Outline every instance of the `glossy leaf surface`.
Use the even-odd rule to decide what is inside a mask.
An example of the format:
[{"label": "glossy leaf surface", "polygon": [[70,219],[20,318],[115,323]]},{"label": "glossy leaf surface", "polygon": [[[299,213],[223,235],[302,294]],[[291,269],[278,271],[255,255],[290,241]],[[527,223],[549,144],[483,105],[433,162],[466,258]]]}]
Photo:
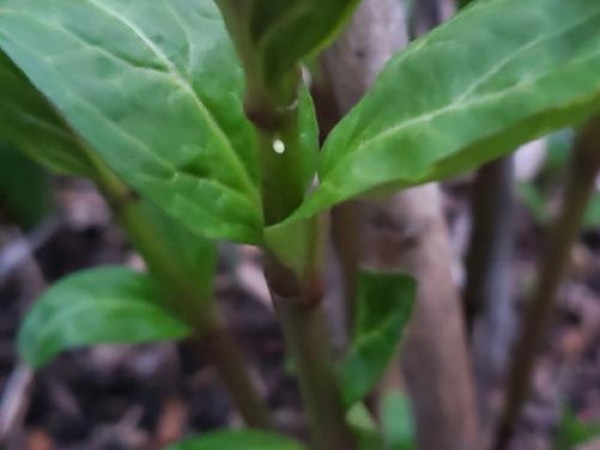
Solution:
[{"label": "glossy leaf surface", "polygon": [[223,431],[210,433],[196,438],[192,438],[177,444],[170,446],[164,450],[261,450],[303,450],[305,447],[293,440],[273,433],[251,430],[246,430],[242,431]]},{"label": "glossy leaf surface", "polygon": [[182,338],[190,333],[188,326],[169,313],[164,302],[164,293],[151,277],[125,268],[115,267],[104,267],[84,271],[70,276],[58,282],[48,289],[35,303],[25,320],[19,332],[18,341],[19,352],[26,362],[34,368],[42,367],[60,352],[71,348],[100,343],[138,343]]},{"label": "glossy leaf surface", "polygon": [[405,187],[445,178],[473,169],[482,163],[513,151],[520,144],[557,128],[581,121],[600,109],[600,2],[585,0],[486,0],[468,7],[455,18],[414,43],[388,64],[370,92],[333,131],[325,144],[319,170],[321,185],[296,213],[296,218],[307,217],[332,205],[360,195]]},{"label": "glossy leaf surface", "polygon": [[261,241],[262,219],[258,189],[258,166],[253,131],[242,110],[243,76],[218,11],[210,0],[5,0],[0,0],[0,45],[32,82],[58,109],[72,128],[83,137],[108,165],[137,190],[191,228],[209,236],[247,242]]},{"label": "glossy leaf surface", "polygon": [[345,405],[349,408],[368,394],[383,374],[398,348],[405,327],[411,315],[416,289],[415,280],[405,274],[362,271],[359,277],[356,324],[352,341],[347,354],[341,366],[340,375]]}]

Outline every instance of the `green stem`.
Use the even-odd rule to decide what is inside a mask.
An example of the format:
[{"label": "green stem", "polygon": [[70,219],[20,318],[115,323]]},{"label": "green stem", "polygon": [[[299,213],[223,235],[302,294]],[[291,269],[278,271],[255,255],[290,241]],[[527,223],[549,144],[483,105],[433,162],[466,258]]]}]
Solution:
[{"label": "green stem", "polygon": [[94,161],[99,175],[97,181],[117,218],[126,231],[133,244],[143,257],[151,273],[159,279],[172,294],[171,306],[178,315],[186,320],[195,331],[194,338],[203,354],[214,367],[236,406],[249,426],[267,429],[270,425],[269,411],[258,393],[238,345],[222,323],[214,303],[210,287],[201,286],[180,267],[179,256],[164,243],[160,233],[153,224],[157,217],[149,216],[148,210],[144,209],[140,198],[133,192],[115,175],[99,161]]},{"label": "green stem", "polygon": [[[321,301],[319,264],[307,268],[303,277],[294,274],[272,255],[267,255],[265,273],[277,313],[283,327],[288,350],[296,364],[299,382],[311,426],[314,448],[321,450],[339,449],[350,450],[355,448],[353,436],[346,421],[339,388],[334,370],[331,347],[324,320]],[[290,155],[274,153],[270,140],[263,137],[263,203],[265,207],[265,220],[268,225],[276,223],[289,215],[300,203],[304,195],[304,187],[294,174],[299,172],[295,161],[298,157],[297,145],[298,133],[289,133],[290,127],[282,127],[282,132],[278,133]],[[318,231],[306,244],[314,256],[320,244]],[[310,226],[319,227],[316,222]]]},{"label": "green stem", "polygon": [[[326,328],[321,304],[320,277],[319,263],[312,261],[315,265],[307,268],[304,277],[294,274],[271,254],[267,254],[264,271],[278,316],[282,324],[287,347],[296,366],[300,387],[310,422],[314,448],[320,450],[340,449],[351,450],[355,448],[353,435],[347,423],[336,376],[334,370],[331,346]],[[265,220],[268,225],[276,223],[289,215],[301,203],[305,188],[294,174],[298,172],[295,160],[297,156],[297,134],[286,132],[284,127],[280,135],[290,157],[273,152],[271,141],[263,137],[263,203],[265,207]],[[317,232],[306,244],[313,255],[317,253],[321,233]],[[310,225],[316,228],[320,225],[316,222]]]},{"label": "green stem", "polygon": [[332,362],[332,351],[326,339],[327,335],[321,308],[304,303],[300,298],[281,297],[274,293],[273,297],[276,310],[283,326],[287,347],[293,358],[310,423],[314,448],[321,450],[341,449],[348,450],[355,448],[354,439],[347,426]]},{"label": "green stem", "polygon": [[[237,0],[217,0],[243,66],[246,80],[245,111],[248,118],[254,125],[259,146],[262,172],[262,184],[261,189],[265,222],[267,226],[275,224],[286,218],[303,202],[307,183],[302,174],[302,158],[298,125],[298,90],[301,71],[297,68],[279,79],[268,81],[259,50],[253,47],[249,32],[250,17],[244,3]],[[320,270],[313,265],[306,267],[302,275],[293,273],[272,254],[266,254],[265,274],[277,312],[283,326],[287,347],[296,365],[300,387],[309,418],[315,448],[321,450],[351,450],[355,448],[354,438],[346,420],[339,387],[334,371],[331,345],[325,328],[319,287]],[[318,232],[305,243],[309,254],[315,254],[319,244]],[[308,226],[317,226],[316,222]]]},{"label": "green stem", "polygon": [[600,119],[589,122],[579,137],[574,149],[571,171],[563,201],[562,211],[550,231],[545,257],[540,260],[539,280],[528,307],[514,353],[514,359],[510,371],[505,404],[501,418],[494,448],[498,450],[505,450],[511,435],[513,427],[527,399],[536,358],[539,352],[550,324],[558,289],[568,263],[570,250],[578,235],[582,218],[589,200],[595,189],[595,182],[600,166]]},{"label": "green stem", "polygon": [[[318,261],[312,261],[312,267],[306,267],[303,277],[293,273],[272,255],[267,255],[265,273],[277,313],[283,327],[287,346],[296,365],[300,387],[310,422],[314,448],[320,450],[342,449],[351,450],[355,447],[354,438],[346,420],[337,379],[334,370],[331,346],[326,328],[321,303],[320,281],[321,275]],[[263,176],[262,190],[265,221],[267,225],[275,224],[289,216],[302,202],[305,192],[304,181],[301,177],[298,120],[298,108],[290,109],[281,108],[267,113],[268,120],[262,120],[260,116],[253,116],[260,142]],[[319,237],[323,234],[316,231],[306,244],[310,254],[316,255],[320,246]],[[274,139],[279,140],[285,149],[283,153],[274,151]],[[265,105],[255,107],[254,111],[265,111]],[[317,229],[320,225],[315,218],[311,225]]]},{"label": "green stem", "polygon": [[269,412],[258,394],[253,378],[247,369],[247,365],[237,343],[225,325],[221,325],[221,321],[217,319],[212,325],[197,336],[197,344],[202,356],[206,357],[209,362],[215,367],[219,379],[226,387],[238,410],[248,426],[267,429],[271,426]]},{"label": "green stem", "polygon": [[270,123],[268,128],[257,128],[257,133],[261,155],[262,184],[261,189],[265,220],[267,226],[280,222],[299,206],[305,196],[305,181],[303,177],[301,153],[299,139],[297,107],[277,114],[277,119],[275,123]]},{"label": "green stem", "polygon": [[327,450],[336,449],[351,450],[356,448],[353,435],[347,423],[333,363],[332,351],[321,305],[322,296],[319,275],[315,273],[302,282],[290,271],[271,255],[267,254],[265,265],[265,272],[277,313],[283,327],[287,347],[295,366],[311,429],[313,448],[319,450]]}]

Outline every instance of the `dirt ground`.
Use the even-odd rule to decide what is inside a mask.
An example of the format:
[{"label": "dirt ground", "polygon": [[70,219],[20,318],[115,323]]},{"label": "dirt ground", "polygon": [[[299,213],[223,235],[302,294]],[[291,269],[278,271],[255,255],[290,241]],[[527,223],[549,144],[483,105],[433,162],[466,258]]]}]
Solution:
[{"label": "dirt ground", "polygon": [[[18,252],[18,243],[23,237],[5,219],[0,226],[0,391],[5,393],[2,416],[11,416],[11,429],[0,431],[9,438],[4,447],[8,450],[154,450],[187,434],[241,424],[212,371],[189,345],[166,343],[130,346],[104,346],[67,352],[34,376],[17,362],[15,336],[18,325],[33,298],[44,286],[77,269],[104,264],[126,264],[140,268],[141,263],[113,222],[103,201],[89,184],[77,180],[61,178],[56,180],[56,212],[25,237],[34,250],[33,257]],[[536,373],[534,392],[518,427],[514,448],[526,450],[549,449],[565,406],[571,408],[580,419],[600,422],[600,230],[586,230],[573,253],[569,276],[562,288],[555,324]],[[306,428],[294,379],[286,371],[281,332],[271,310],[265,286],[260,274],[260,256],[255,249],[224,246],[221,253],[217,290],[218,299],[238,340],[243,346],[248,362],[262,381],[268,402],[282,428],[300,437]],[[536,260],[542,246],[542,233],[525,208],[519,206],[514,267],[516,292],[526,292],[534,274]],[[458,251],[465,246],[466,189],[458,187],[446,191],[451,230]],[[521,311],[524,294],[514,298],[515,311]],[[500,389],[491,396],[502,397]],[[18,412],[8,413],[9,406]]]}]

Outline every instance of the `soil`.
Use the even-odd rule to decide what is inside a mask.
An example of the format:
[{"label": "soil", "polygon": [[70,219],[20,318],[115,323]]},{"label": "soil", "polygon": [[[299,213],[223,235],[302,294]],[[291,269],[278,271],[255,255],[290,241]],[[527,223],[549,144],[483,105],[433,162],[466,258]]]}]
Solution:
[{"label": "soil", "polygon": [[[29,380],[27,370],[18,363],[14,338],[20,321],[35,296],[45,285],[79,269],[106,264],[126,264],[138,268],[142,265],[113,221],[104,202],[88,183],[68,178],[57,178],[55,182],[57,211],[37,228],[51,228],[44,239],[34,244],[33,258],[21,258],[13,270],[0,271],[0,391],[5,393],[4,408],[10,394],[19,394],[11,400],[23,408],[22,420],[15,419],[3,448],[9,450],[156,450],[187,435],[242,424],[213,372],[187,342],[128,346],[103,346],[67,351]],[[574,250],[569,275],[562,288],[554,325],[536,372],[534,391],[518,426],[512,448],[526,450],[551,449],[564,408],[569,407],[584,421],[600,421],[600,230],[587,230]],[[286,368],[281,331],[273,315],[264,283],[260,276],[260,254],[250,247],[222,246],[217,285],[218,300],[238,341],[243,347],[248,363],[263,383],[266,398],[282,429],[301,437],[306,428],[296,383]],[[534,275],[536,260],[543,246],[542,231],[525,208],[519,207],[515,248],[515,312],[522,309],[524,295]],[[464,247],[465,234],[463,225],[467,214],[465,189],[455,186],[447,190],[448,215],[458,251]],[[9,249],[22,237],[5,217],[0,226],[0,269]]]}]

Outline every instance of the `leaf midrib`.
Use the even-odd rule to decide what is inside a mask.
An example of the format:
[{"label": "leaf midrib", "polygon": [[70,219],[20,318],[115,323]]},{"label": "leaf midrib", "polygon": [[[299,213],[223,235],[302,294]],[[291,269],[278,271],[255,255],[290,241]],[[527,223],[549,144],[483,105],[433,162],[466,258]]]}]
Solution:
[{"label": "leaf midrib", "polygon": [[[233,145],[229,140],[210,111],[198,96],[194,89],[190,86],[189,82],[179,71],[176,66],[153,41],[146,36],[142,31],[126,18],[92,0],[87,0],[89,4],[118,21],[130,30],[149,50],[155,54],[166,67],[169,72],[164,72],[148,67],[143,67],[142,69],[154,71],[170,76],[171,80],[190,97],[200,113],[204,116],[209,127],[220,142],[226,156],[231,166],[235,170],[243,184],[253,207],[260,203],[260,196],[257,188],[252,181],[249,174],[235,152]],[[30,20],[34,20],[46,27],[54,28],[67,34],[80,41],[84,46],[93,48],[134,67],[139,67],[100,46],[94,46],[72,31],[56,23],[51,23],[38,17],[24,16]],[[121,135],[131,142],[135,142],[139,150],[150,156],[171,172],[177,169],[167,164],[149,149],[146,144],[114,124],[113,129],[118,130]],[[104,113],[86,100],[71,91],[71,95],[75,95],[78,99],[105,117],[107,123],[113,123]],[[4,8],[0,9],[0,14],[12,14],[23,16],[19,11]],[[38,53],[36,49],[24,46],[22,42],[16,42],[13,38],[15,44],[28,49],[34,53]],[[223,182],[218,182],[224,186]]]},{"label": "leaf midrib", "polygon": [[[168,164],[161,158],[151,151],[146,144],[134,135],[128,132],[123,128],[114,123],[108,115],[101,109],[84,97],[71,90],[70,94],[84,105],[99,115],[106,125],[116,133],[121,136],[129,143],[170,173],[170,178],[167,182],[179,176],[184,175],[194,179],[199,183],[207,183],[218,186],[222,189],[229,192],[244,202],[248,204],[250,210],[255,210],[256,205],[253,198],[248,196],[242,191],[226,184],[215,177],[192,177],[189,175],[180,173],[172,166]],[[39,21],[46,26],[52,27],[71,36],[89,46],[90,44],[75,33],[68,29],[47,22]],[[40,53],[34,48],[26,46],[21,42],[17,42],[13,40],[15,44],[24,48],[33,53]],[[109,52],[104,47],[94,47],[112,57],[117,58],[122,61],[126,61]],[[141,177],[144,173],[140,173],[137,177]],[[148,68],[144,68],[153,71],[156,69]],[[10,11],[15,14],[19,14],[18,12]]]},{"label": "leaf midrib", "polygon": [[[385,334],[383,330],[387,330],[397,322],[401,324],[406,322],[408,318],[408,313],[412,305],[410,301],[403,301],[401,308],[390,314],[375,327],[369,330],[360,332],[359,336],[352,342],[352,346],[357,351],[354,353],[359,353],[361,349],[370,345],[374,341],[378,341],[376,340]],[[403,329],[399,331],[402,333]]]},{"label": "leaf midrib", "polygon": [[[363,141],[356,147],[355,151],[348,155],[353,157],[368,150],[377,141],[388,139],[417,124],[429,122],[433,119],[446,113],[484,104],[507,95],[510,91],[521,89],[545,77],[547,72],[535,78],[525,78],[521,81],[505,89],[471,99],[468,95],[487,80],[520,55],[547,40],[560,35],[586,22],[597,18],[600,14],[600,7],[595,13],[561,28],[556,32],[547,34],[527,44],[501,61],[478,79],[462,93],[445,106],[425,113],[382,131],[371,138]],[[600,56],[600,52],[591,54],[579,59],[575,58],[563,65],[572,65]],[[412,55],[413,51],[403,59]]]},{"label": "leaf midrib", "polygon": [[159,46],[158,46],[139,28],[127,18],[122,16],[117,12],[99,3],[95,0],[85,0],[91,5],[108,15],[114,18],[134,33],[137,38],[165,64],[168,69],[170,74],[175,80],[178,85],[193,99],[194,103],[205,118],[210,127],[221,142],[226,151],[230,163],[238,173],[245,186],[255,199],[259,199],[259,193],[250,176],[238,157],[232,144],[225,133],[221,128],[210,110],[203,102],[191,85],[189,80],[184,77],[179,71],[175,63],[169,59]]}]

